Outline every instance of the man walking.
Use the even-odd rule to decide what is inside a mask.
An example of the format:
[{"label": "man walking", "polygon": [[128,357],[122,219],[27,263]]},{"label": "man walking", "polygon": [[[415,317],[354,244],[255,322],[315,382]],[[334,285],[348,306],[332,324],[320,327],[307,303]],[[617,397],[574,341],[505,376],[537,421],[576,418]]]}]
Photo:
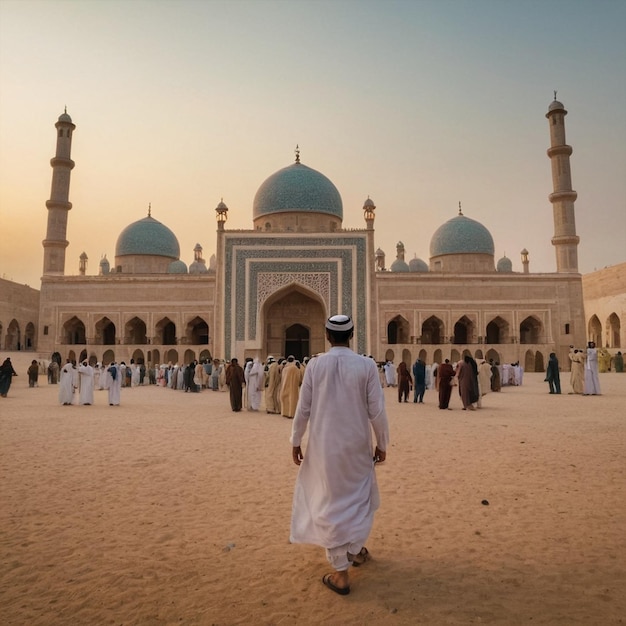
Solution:
[{"label": "man walking", "polygon": [[[375,510],[379,507],[379,494],[374,470],[375,463],[385,461],[389,438],[388,423],[383,394],[375,361],[355,353],[348,347],[354,328],[352,318],[344,315],[334,315],[326,321],[326,336],[331,345],[330,351],[310,360],[305,371],[291,434],[293,462],[300,466],[294,492],[290,539],[291,543],[307,543],[325,547],[327,559],[335,571],[324,576],[321,581],[331,590],[341,595],[350,593],[348,567],[362,565],[370,556],[364,545],[371,530]],[[301,444],[308,426],[309,435],[305,455],[302,451]],[[375,437],[375,449],[373,444],[372,431]]]}]

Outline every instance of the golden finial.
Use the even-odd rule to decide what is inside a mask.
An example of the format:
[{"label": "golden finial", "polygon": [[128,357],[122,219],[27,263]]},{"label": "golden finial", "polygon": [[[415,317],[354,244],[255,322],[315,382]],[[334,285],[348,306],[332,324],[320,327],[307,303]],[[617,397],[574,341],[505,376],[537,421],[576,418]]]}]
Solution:
[{"label": "golden finial", "polygon": [[296,146],[295,153],[296,156],[295,161],[298,165],[300,162],[300,151],[298,143]]},{"label": "golden finial", "polygon": [[463,215],[461,205],[461,201],[459,201],[458,205],[459,209],[458,211],[458,215],[461,216]]},{"label": "golden finial", "polygon": [[148,217],[151,217],[151,203],[149,203],[148,212]]},{"label": "golden finial", "polygon": [[556,102],[557,98],[557,90],[554,90],[554,99]]}]

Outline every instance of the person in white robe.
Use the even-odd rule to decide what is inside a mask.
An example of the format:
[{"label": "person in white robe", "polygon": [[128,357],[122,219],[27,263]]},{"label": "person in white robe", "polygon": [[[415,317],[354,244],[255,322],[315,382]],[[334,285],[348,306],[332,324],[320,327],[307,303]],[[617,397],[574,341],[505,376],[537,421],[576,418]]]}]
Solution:
[{"label": "person in white robe", "polygon": [[392,361],[388,361],[384,366],[385,375],[387,387],[396,387],[396,374],[394,366]]},{"label": "person in white robe", "polygon": [[93,405],[94,401],[94,371],[93,367],[89,365],[88,361],[84,360],[78,368],[80,380],[79,405]]},{"label": "person in white robe", "polygon": [[108,390],[108,398],[110,406],[116,406],[120,405],[122,380],[122,369],[113,361],[107,369],[110,379]]},{"label": "person in white robe", "polygon": [[73,404],[75,385],[74,372],[75,370],[73,365],[69,359],[60,371],[59,392],[59,403],[62,405],[69,405]]},{"label": "person in white robe", "polygon": [[139,386],[140,382],[140,368],[138,364],[131,360],[131,387],[135,387]]},{"label": "person in white robe", "polygon": [[[330,351],[310,359],[306,369],[291,432],[292,458],[299,469],[294,492],[290,536],[290,542],[313,544],[325,548],[327,558],[335,571],[324,576],[321,581],[337,594],[346,595],[350,591],[348,570],[350,565],[362,565],[370,556],[364,545],[371,530],[374,514],[379,505],[379,495],[374,465],[385,460],[389,439],[388,423],[383,390],[380,385],[376,363],[371,359],[357,354],[348,347],[354,327],[350,316],[336,315],[326,321],[326,336],[331,345]],[[308,428],[308,442],[303,455],[301,446]]]},{"label": "person in white robe", "polygon": [[598,365],[598,353],[594,342],[590,341],[587,348],[585,365],[584,366],[584,395],[599,395],[601,394],[599,382]]},{"label": "person in white robe", "polygon": [[249,378],[253,363],[253,359],[249,357],[245,359],[245,364],[243,368],[244,374],[245,387],[243,391],[243,406],[248,408],[250,411],[249,404]]},{"label": "person in white robe", "polygon": [[100,363],[96,363],[96,364],[93,368],[94,378],[94,382],[93,384],[94,390],[99,389],[101,389],[100,385],[101,367]]},{"label": "person in white robe", "polygon": [[255,358],[250,369],[246,386],[248,393],[248,411],[258,411],[261,405],[261,402],[264,389],[264,379],[265,381],[264,369],[258,358]]}]

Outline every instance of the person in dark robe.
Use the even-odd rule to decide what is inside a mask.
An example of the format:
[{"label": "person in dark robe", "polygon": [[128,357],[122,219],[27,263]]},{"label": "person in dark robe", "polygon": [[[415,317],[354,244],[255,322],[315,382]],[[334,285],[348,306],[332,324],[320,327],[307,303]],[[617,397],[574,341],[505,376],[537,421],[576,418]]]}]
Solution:
[{"label": "person in dark robe", "polygon": [[6,399],[12,380],[13,376],[18,376],[14,369],[10,358],[6,358],[0,367],[0,396]]},{"label": "person in dark robe", "polygon": [[423,360],[417,359],[413,366],[414,398],[414,403],[423,403],[423,400],[426,388],[426,366]]},{"label": "person in dark robe", "polygon": [[478,403],[478,408],[480,408],[480,399],[479,376],[478,364],[474,358],[468,355],[464,357],[465,364],[466,362],[470,367],[472,375],[471,380],[471,387],[470,400],[472,404]]},{"label": "person in dark robe", "polygon": [[444,363],[438,366],[437,371],[437,384],[439,396],[439,409],[448,409],[450,400],[455,373],[453,368],[448,359],[445,359]]},{"label": "person in dark robe", "polygon": [[501,392],[501,382],[500,371],[498,366],[498,362],[494,363],[493,358],[490,361],[492,375],[491,380],[491,392]]},{"label": "person in dark robe", "polygon": [[198,392],[198,388],[194,380],[196,361],[194,360],[189,363],[185,369],[183,376],[183,385],[185,392]]},{"label": "person in dark robe", "polygon": [[27,370],[29,381],[29,387],[34,387],[38,386],[39,365],[36,360],[32,360],[31,364]]},{"label": "person in dark robe", "polygon": [[623,373],[624,369],[624,365],[623,356],[621,352],[622,351],[618,351],[613,360],[614,365],[614,369],[616,373]]},{"label": "person in dark robe", "polygon": [[238,412],[242,410],[242,392],[245,381],[243,368],[238,363],[238,358],[232,358],[225,374],[225,380],[226,384],[229,388],[230,394],[231,411]]},{"label": "person in dark robe", "polygon": [[555,353],[553,351],[549,356],[549,360],[547,366],[545,381],[549,383],[549,394],[561,394],[559,364]]},{"label": "person in dark robe", "polygon": [[466,357],[464,360],[458,362],[456,368],[456,375],[458,382],[459,393],[463,406],[463,410],[476,410],[472,402],[474,382],[473,380],[474,376],[471,366]]},{"label": "person in dark robe", "polygon": [[413,381],[405,362],[401,361],[397,369],[398,391],[398,402],[408,402],[410,387]]}]

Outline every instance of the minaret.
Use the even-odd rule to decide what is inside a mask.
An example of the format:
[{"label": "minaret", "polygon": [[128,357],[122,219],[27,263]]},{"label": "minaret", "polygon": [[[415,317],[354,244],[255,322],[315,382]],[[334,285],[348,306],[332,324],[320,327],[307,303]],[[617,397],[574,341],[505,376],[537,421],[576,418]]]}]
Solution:
[{"label": "minaret", "polygon": [[57,134],[56,156],[51,159],[50,163],[53,170],[50,199],[46,203],[48,215],[46,239],[42,242],[44,249],[44,264],[43,271],[44,275],[63,275],[65,267],[65,250],[69,243],[66,239],[68,212],[73,206],[69,201],[70,174],[75,164],[70,157],[72,136],[75,126],[66,110],[56,122]]},{"label": "minaret", "polygon": [[548,196],[553,206],[554,232],[552,243],[555,247],[556,253],[557,273],[578,273],[578,259],[577,250],[579,239],[576,233],[574,203],[577,197],[576,191],[572,190],[571,182],[570,157],[572,153],[572,147],[566,144],[564,119],[567,113],[562,103],[556,100],[556,91],[555,99],[550,105],[546,116],[549,121],[551,147],[547,150],[547,154],[551,160],[553,185],[554,192]]}]

